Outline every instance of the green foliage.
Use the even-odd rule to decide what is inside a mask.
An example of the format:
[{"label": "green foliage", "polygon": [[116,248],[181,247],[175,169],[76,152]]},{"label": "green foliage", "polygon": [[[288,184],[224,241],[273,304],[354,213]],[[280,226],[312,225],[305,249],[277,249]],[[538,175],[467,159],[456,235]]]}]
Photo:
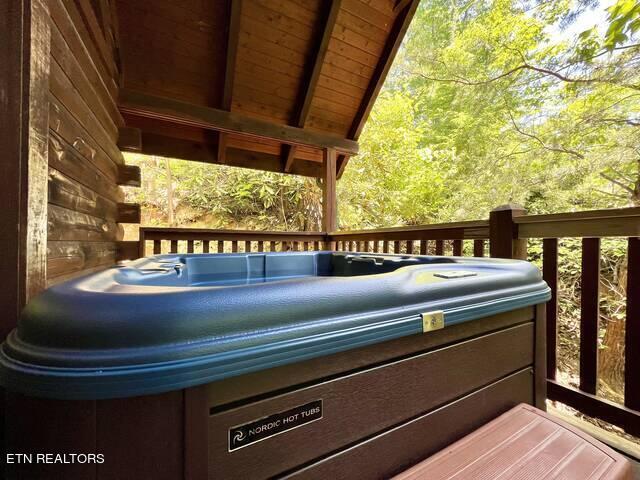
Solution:
[{"label": "green foliage", "polygon": [[609,26],[606,33],[604,45],[607,49],[611,50],[630,39],[628,38],[640,29],[640,3],[632,0],[619,0],[608,9],[609,13]]},{"label": "green foliage", "polygon": [[143,187],[129,192],[130,199],[145,205],[143,224],[167,224],[167,217],[169,190],[173,190],[176,224],[182,226],[220,228],[290,230],[319,230],[320,214],[318,199],[321,194],[319,186],[313,179],[228,167],[223,167],[173,159],[168,166],[157,157],[150,157],[128,154],[127,162],[140,165],[143,171]]},{"label": "green foliage", "polygon": [[[485,218],[493,207],[506,203],[521,203],[531,214],[616,207],[639,204],[640,166],[640,48],[634,44],[638,18],[637,2],[619,1],[609,9],[607,29],[595,24],[573,37],[560,34],[598,7],[598,1],[423,0],[381,97],[376,104],[361,139],[361,156],[351,160],[339,191],[341,225],[351,228]],[[394,152],[382,147],[393,145]]]}]

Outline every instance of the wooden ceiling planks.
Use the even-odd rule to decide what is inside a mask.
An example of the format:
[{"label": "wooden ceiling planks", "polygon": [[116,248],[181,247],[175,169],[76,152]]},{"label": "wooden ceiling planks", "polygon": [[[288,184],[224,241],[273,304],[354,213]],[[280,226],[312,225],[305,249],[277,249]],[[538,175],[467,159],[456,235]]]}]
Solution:
[{"label": "wooden ceiling planks", "polygon": [[120,50],[123,66],[124,85],[129,88],[213,107],[221,107],[226,58],[226,34],[229,4],[226,0],[177,2],[161,1],[157,2],[118,0],[117,4],[121,46]]},{"label": "wooden ceiling planks", "polygon": [[[127,125],[142,129],[142,153],[183,155],[209,162],[321,177],[322,150],[328,139],[357,139],[419,0],[180,0],[118,0],[117,5],[124,92],[135,93],[182,102],[180,108],[199,113],[210,119],[226,119],[217,114],[224,110],[233,115],[230,119],[254,119],[260,126],[273,125],[263,131],[272,138],[261,138],[255,130],[229,129],[224,121],[194,123],[162,112],[159,117],[148,111],[120,105]],[[337,170],[340,174],[350,154],[338,148]],[[294,127],[311,135],[304,138],[287,127]],[[145,148],[145,138],[154,144]],[[169,146],[175,137],[176,146]]]}]

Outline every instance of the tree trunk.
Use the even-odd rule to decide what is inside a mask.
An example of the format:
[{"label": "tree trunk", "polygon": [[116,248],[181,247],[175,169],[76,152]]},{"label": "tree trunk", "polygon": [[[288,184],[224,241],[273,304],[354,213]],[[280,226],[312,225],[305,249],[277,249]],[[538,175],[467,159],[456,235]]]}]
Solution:
[{"label": "tree trunk", "polygon": [[631,201],[632,206],[640,206],[640,154],[636,163],[637,167],[637,171],[636,180],[634,185],[633,190]]},{"label": "tree trunk", "polygon": [[165,158],[166,183],[167,197],[167,219],[169,226],[174,226],[174,198],[172,174],[170,165],[169,160]]},{"label": "tree trunk", "polygon": [[[599,360],[598,371],[600,382],[601,394],[612,401],[623,402],[624,382],[624,366],[625,324],[624,320],[613,318],[606,318],[605,332],[602,344],[602,348],[599,353]],[[626,298],[627,259],[618,266],[617,279],[617,283],[622,293]],[[611,296],[618,296],[619,294],[613,291],[606,292],[603,288],[602,293]]]}]

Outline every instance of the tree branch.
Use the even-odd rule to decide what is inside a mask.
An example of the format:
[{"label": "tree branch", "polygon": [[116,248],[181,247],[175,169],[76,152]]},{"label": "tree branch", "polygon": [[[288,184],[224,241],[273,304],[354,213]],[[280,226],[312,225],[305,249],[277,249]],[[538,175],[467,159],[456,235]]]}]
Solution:
[{"label": "tree branch", "polygon": [[[418,75],[427,80],[446,83],[455,83],[470,86],[478,86],[491,83],[511,75],[522,70],[531,70],[545,75],[552,76],[564,82],[569,83],[591,84],[592,83],[609,83],[636,90],[640,90],[640,84],[628,84],[616,82],[612,79],[600,78],[575,78],[565,75],[559,72],[579,62],[572,62],[556,70],[533,65],[528,62],[524,54],[518,50],[505,46],[505,48],[516,51],[522,59],[522,64],[515,67],[498,75],[485,80],[479,80],[475,81],[462,78],[442,78],[430,77],[419,72],[404,72]],[[640,47],[639,43],[615,48],[614,50],[626,49]],[[599,53],[586,60],[593,59],[610,52],[607,50]]]},{"label": "tree branch", "polygon": [[625,124],[636,127],[640,126],[640,121],[638,121],[630,119],[623,119],[607,118],[603,118],[599,120],[603,122],[622,124]]},{"label": "tree branch", "polygon": [[629,200],[629,198],[627,196],[610,192],[604,191],[599,189],[593,188],[592,190],[595,192],[620,199]]},{"label": "tree branch", "polygon": [[609,181],[618,186],[624,190],[632,194],[634,194],[634,190],[630,187],[621,182],[616,179],[613,178],[602,172],[601,171],[600,176],[603,178]]},{"label": "tree branch", "polygon": [[508,113],[514,128],[518,133],[522,135],[532,139],[539,143],[544,149],[555,152],[560,153],[568,154],[576,157],[580,159],[585,159],[584,155],[576,151],[564,148],[565,147],[555,147],[547,145],[544,141],[537,136],[533,134],[523,131],[517,124],[510,110],[508,110]]}]

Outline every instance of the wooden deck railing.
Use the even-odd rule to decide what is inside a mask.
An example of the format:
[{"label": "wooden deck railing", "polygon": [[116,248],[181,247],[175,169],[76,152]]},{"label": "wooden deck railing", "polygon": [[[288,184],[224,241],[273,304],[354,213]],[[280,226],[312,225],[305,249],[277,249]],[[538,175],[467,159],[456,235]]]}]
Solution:
[{"label": "wooden deck railing", "polygon": [[[543,275],[552,290],[552,299],[547,305],[547,336],[548,398],[566,404],[588,415],[613,424],[636,436],[640,435],[640,208],[633,208],[547,215],[528,215],[520,208],[507,206],[492,211],[489,220],[381,229],[334,232],[271,232],[162,228],[140,228],[139,256],[150,253],[227,252],[250,252],[329,249],[379,253],[472,255],[505,258],[527,258],[527,240],[541,240],[543,245]],[[597,396],[598,335],[599,324],[600,241],[609,237],[628,238],[628,270],[626,310],[625,367],[624,406]],[[561,238],[582,238],[579,386],[575,388],[560,384],[556,378],[558,307],[558,246]]]},{"label": "wooden deck railing", "polygon": [[454,223],[369,230],[351,231],[333,233],[329,235],[329,240],[335,244],[337,250],[348,251],[414,254],[433,254],[438,255],[451,254],[455,256],[462,256],[467,250],[462,248],[466,240],[473,242],[472,252],[474,256],[480,257],[485,255],[486,242],[489,238],[489,221],[471,221]]},{"label": "wooden deck railing", "polygon": [[[586,414],[613,424],[636,436],[640,436],[640,237],[640,208],[625,209],[514,217],[518,239],[543,239],[543,276],[552,291],[552,299],[547,305],[547,364],[548,376],[547,395],[550,400],[557,400]],[[624,379],[624,406],[597,397],[600,303],[599,295],[600,275],[600,244],[603,237],[627,237],[628,269],[626,291],[626,311]],[[582,238],[579,362],[579,388],[572,388],[561,384],[556,380],[557,362],[558,284],[558,243],[561,238]]]},{"label": "wooden deck railing", "polygon": [[[140,227],[138,256],[142,257],[149,253],[151,245],[153,254],[168,253],[212,253],[235,252],[256,252],[302,250],[318,250],[323,248],[323,243],[326,239],[326,235],[318,232],[281,232],[261,231],[170,228]],[[163,249],[163,241],[168,244]]]}]

